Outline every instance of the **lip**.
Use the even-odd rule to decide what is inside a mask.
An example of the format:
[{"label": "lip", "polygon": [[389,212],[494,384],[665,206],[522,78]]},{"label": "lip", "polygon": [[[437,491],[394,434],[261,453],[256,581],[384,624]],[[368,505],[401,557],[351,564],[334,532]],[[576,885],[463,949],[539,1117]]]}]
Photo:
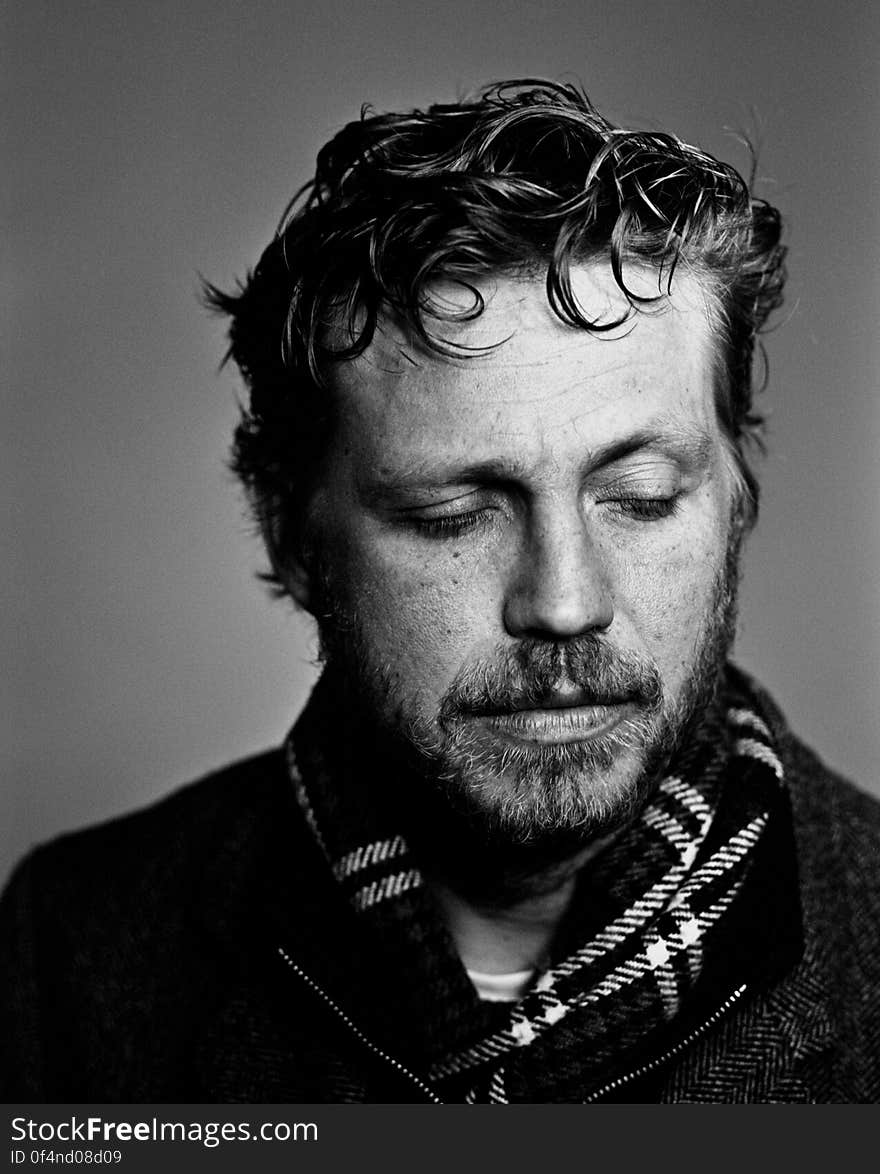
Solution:
[{"label": "lip", "polygon": [[625,702],[606,704],[561,704],[550,701],[539,707],[524,709],[517,708],[502,712],[481,715],[475,719],[487,729],[513,741],[549,745],[588,741],[606,734],[624,719],[632,706]]}]

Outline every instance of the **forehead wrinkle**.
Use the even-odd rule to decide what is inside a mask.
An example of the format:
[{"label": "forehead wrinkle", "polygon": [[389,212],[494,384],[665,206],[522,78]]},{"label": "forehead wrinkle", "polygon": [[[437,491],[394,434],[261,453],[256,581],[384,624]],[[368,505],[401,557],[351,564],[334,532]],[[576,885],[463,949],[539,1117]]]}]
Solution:
[{"label": "forehead wrinkle", "polygon": [[[412,327],[392,314],[380,314],[373,340],[363,353],[343,364],[351,368],[357,382],[370,381],[370,370],[395,382],[408,376],[429,379],[434,368],[439,383],[443,382],[444,372],[471,373],[477,385],[488,361],[493,372],[535,370],[536,374],[552,370],[557,360],[564,359],[571,347],[589,349],[593,358],[601,352],[593,344],[621,342],[636,330],[641,322],[648,323],[673,311],[675,316],[698,313],[703,327],[699,332],[704,365],[714,366],[716,325],[711,298],[697,280],[697,299],[663,298],[659,304],[639,310],[611,334],[596,334],[553,320],[553,324],[569,337],[559,337],[552,351],[536,358],[517,353],[518,340],[527,345],[535,315],[542,321],[552,318],[552,311],[542,294],[539,307],[531,305],[527,293],[519,293],[510,309],[516,322],[495,323],[498,334],[489,344],[481,338],[469,352],[464,346],[460,353],[435,353],[426,348]],[[582,373],[581,383],[593,385],[604,376],[610,376],[633,361],[631,356],[619,356],[611,351],[607,367]],[[456,346],[455,333],[470,333],[487,323],[473,320],[466,322],[444,322],[446,340]],[[537,385],[529,400],[565,394],[569,387],[552,388]],[[487,300],[487,310],[491,310],[497,290],[493,290]],[[521,390],[515,398],[523,399]]]}]

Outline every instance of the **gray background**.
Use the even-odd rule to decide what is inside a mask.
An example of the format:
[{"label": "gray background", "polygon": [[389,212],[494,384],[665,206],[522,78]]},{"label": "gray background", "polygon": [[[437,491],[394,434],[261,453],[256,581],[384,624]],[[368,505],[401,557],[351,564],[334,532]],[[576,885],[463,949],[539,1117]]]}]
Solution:
[{"label": "gray background", "polygon": [[581,81],[602,110],[619,120],[671,128],[742,167],[746,157],[726,128],[760,130],[762,190],[788,214],[791,280],[788,310],[770,339],[770,457],[764,468],[764,513],[749,552],[739,659],[775,691],[794,725],[831,762],[876,792],[880,721],[880,496],[878,383],[878,151],[880,4],[865,2],[526,2],[451,0],[429,6],[368,0],[281,3],[20,1],[4,6],[0,106],[3,129],[3,517],[1,877],[29,845],[54,833],[141,805],[209,768],[279,740],[301,703],[313,674],[311,632],[287,605],[272,604],[250,576],[262,561],[224,460],[239,391],[233,372],[217,373],[223,327],[205,316],[196,298],[198,272],[226,285],[257,259],[290,193],[309,176],[317,147],[368,100],[381,110],[448,99],[484,80],[528,73]]}]

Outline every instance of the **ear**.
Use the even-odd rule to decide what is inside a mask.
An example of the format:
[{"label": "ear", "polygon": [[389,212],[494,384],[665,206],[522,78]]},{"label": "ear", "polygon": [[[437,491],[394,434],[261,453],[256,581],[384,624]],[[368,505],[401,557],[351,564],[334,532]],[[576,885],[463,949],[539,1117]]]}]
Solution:
[{"label": "ear", "polygon": [[287,594],[302,608],[313,615],[317,597],[312,569],[313,561],[309,556],[301,537],[297,538],[291,531],[293,527],[281,520],[276,513],[263,512],[260,518],[260,527],[271,565],[274,578]]},{"label": "ear", "polygon": [[284,569],[276,571],[276,575],[280,578],[285,588],[296,603],[310,614],[314,615],[315,594],[311,575],[304,561],[300,558],[288,559]]}]

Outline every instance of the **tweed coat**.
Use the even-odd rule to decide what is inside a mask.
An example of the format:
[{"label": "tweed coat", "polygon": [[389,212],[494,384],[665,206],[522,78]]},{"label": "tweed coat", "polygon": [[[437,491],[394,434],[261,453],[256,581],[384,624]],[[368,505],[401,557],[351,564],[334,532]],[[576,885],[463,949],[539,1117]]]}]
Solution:
[{"label": "tweed coat", "polygon": [[[430,1021],[453,1013],[437,992],[421,993],[366,934],[337,888],[294,803],[280,749],[229,767],[136,814],[66,837],[35,851],[16,871],[3,898],[0,925],[0,1094],[9,1102],[401,1103],[445,1100],[412,1063],[413,1042]],[[545,1049],[531,1099],[563,1102],[864,1103],[880,1101],[880,805],[825,768],[786,728],[767,698],[791,795],[793,835],[788,839],[799,924],[797,947],[776,968],[743,981],[733,958],[728,997],[712,996],[586,1086],[571,1068],[557,1081],[552,1048]]]}]

